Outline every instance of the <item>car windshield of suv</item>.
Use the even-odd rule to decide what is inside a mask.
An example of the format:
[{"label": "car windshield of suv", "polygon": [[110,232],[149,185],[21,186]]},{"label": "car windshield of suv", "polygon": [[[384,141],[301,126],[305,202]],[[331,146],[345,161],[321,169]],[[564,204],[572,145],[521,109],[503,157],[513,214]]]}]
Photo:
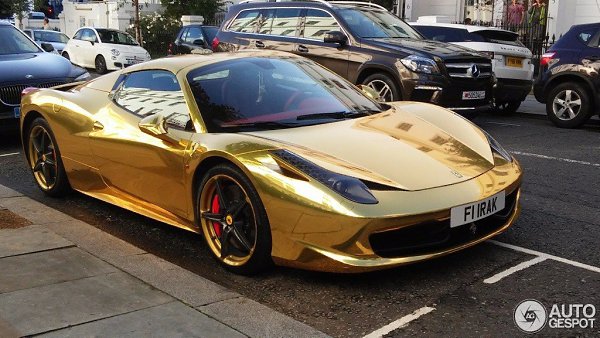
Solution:
[{"label": "car windshield of suv", "polygon": [[273,129],[287,128],[331,122],[374,114],[386,109],[384,105],[374,102],[366,97],[352,84],[309,60],[292,57],[269,58],[254,57],[223,61],[211,65],[195,69],[188,73],[187,78],[204,121],[209,132]]},{"label": "car windshield of suv", "polygon": [[354,35],[363,38],[405,38],[422,39],[421,35],[409,25],[397,17],[387,11],[379,10],[356,8],[340,9],[338,12],[347,24]]},{"label": "car windshield of suv", "polygon": [[124,32],[113,30],[97,29],[101,42],[104,43],[118,44],[127,45],[138,45],[134,38],[128,34]]},{"label": "car windshield of suv", "polygon": [[69,39],[65,34],[57,32],[45,31],[34,31],[34,38],[36,41],[51,42],[62,43],[66,44],[69,40]]},{"label": "car windshield of suv", "polygon": [[12,26],[6,26],[2,25],[4,26],[0,26],[0,55],[11,54],[34,53],[42,52],[37,45],[30,40],[22,33]]}]

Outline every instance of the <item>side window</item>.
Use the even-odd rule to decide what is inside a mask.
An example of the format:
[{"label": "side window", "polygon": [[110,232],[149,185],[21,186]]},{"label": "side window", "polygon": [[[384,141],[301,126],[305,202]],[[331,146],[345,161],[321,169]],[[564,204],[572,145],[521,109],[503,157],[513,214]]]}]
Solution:
[{"label": "side window", "polygon": [[281,8],[276,10],[275,14],[271,28],[271,35],[286,36],[292,37],[296,36],[301,9],[289,8]]},{"label": "side window", "polygon": [[243,11],[239,13],[237,17],[233,21],[229,27],[229,30],[235,32],[241,32],[254,33],[259,16],[260,10],[249,10],[247,11]]},{"label": "side window", "polygon": [[588,29],[590,30],[585,30],[580,32],[578,35],[579,40],[590,47],[594,48],[598,48],[600,43],[599,44],[600,36],[600,31],[592,29]]},{"label": "side window", "polygon": [[270,34],[273,21],[274,13],[275,15],[275,10],[273,9],[266,9],[262,11],[260,16],[257,22],[257,28],[256,32],[260,34]]},{"label": "side window", "polygon": [[306,13],[304,28],[303,37],[310,39],[321,40],[323,39],[324,34],[330,31],[341,31],[341,30],[335,19],[328,13],[320,10],[308,9]]},{"label": "side window", "polygon": [[204,41],[204,36],[203,38],[202,30],[198,27],[190,27],[185,34],[184,39],[185,42],[189,44],[194,44],[194,41],[199,40]]},{"label": "side window", "polygon": [[36,31],[32,32],[34,33],[34,37],[33,37],[35,41],[43,41],[42,34],[42,32]]},{"label": "side window", "polygon": [[80,31],[77,31],[75,35],[74,34],[73,39],[80,40],[82,39],[83,30],[78,30]]},{"label": "side window", "polygon": [[183,93],[175,75],[170,72],[162,70],[148,70],[131,73],[125,78],[120,88],[115,94],[113,99],[119,106],[141,118],[158,113],[165,117],[167,124],[171,127],[183,130],[190,130],[192,127],[190,116],[185,101]]}]

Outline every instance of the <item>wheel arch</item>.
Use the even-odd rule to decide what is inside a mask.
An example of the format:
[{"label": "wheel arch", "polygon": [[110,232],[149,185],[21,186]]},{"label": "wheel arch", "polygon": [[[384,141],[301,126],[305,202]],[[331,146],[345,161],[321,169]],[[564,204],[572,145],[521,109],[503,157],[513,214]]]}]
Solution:
[{"label": "wheel arch", "polygon": [[594,87],[590,80],[584,77],[577,73],[561,73],[561,75],[556,76],[550,79],[544,88],[544,97],[547,101],[551,90],[562,83],[573,82],[581,84],[588,93],[593,100],[592,105],[595,106],[598,102],[598,97],[594,93],[593,89]]},{"label": "wheel arch", "polygon": [[21,137],[22,145],[25,156],[28,156],[27,141],[28,143],[28,132],[31,125],[35,119],[40,118],[45,118],[41,113],[36,110],[32,110],[28,112],[27,112],[21,124]]},{"label": "wheel arch", "polygon": [[359,70],[359,74],[355,82],[359,86],[365,79],[373,74],[382,73],[390,77],[395,83],[401,96],[400,101],[405,96],[405,92],[401,82],[397,74],[393,70],[381,65],[368,64]]}]

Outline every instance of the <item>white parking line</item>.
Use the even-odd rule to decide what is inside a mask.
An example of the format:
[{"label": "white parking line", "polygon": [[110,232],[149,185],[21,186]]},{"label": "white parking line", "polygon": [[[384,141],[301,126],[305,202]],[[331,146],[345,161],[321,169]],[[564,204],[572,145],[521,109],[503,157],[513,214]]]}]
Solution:
[{"label": "white parking line", "polygon": [[516,155],[533,157],[552,160],[556,160],[558,161],[572,163],[591,166],[600,168],[600,163],[593,163],[585,161],[576,160],[563,158],[556,157],[544,155],[531,153],[515,151],[511,151],[511,153]]},{"label": "white parking line", "polygon": [[488,243],[494,244],[503,247],[532,255],[538,256],[539,258],[543,258],[552,260],[564,263],[573,266],[594,272],[600,273],[600,267],[598,267],[578,262],[564,258],[556,256],[533,250],[505,243],[500,242],[493,240],[489,240]]},{"label": "white parking line", "polygon": [[422,316],[431,312],[435,310],[435,308],[426,306],[419,309],[410,314],[403,317],[365,336],[362,338],[372,338],[381,337],[397,329],[407,326],[410,322],[415,320]]},{"label": "white parking line", "polygon": [[523,270],[531,266],[544,261],[548,258],[539,256],[535,258],[525,262],[523,262],[517,265],[499,273],[491,277],[484,280],[483,282],[487,284],[493,284],[510,275],[521,270]]},{"label": "white parking line", "polygon": [[0,157],[5,157],[17,155],[21,154],[18,152],[13,153],[1,154],[0,153]]},{"label": "white parking line", "polygon": [[500,122],[499,122],[488,121],[484,123],[491,124],[492,124],[504,126],[512,126],[521,127],[521,125],[517,124],[506,123]]}]

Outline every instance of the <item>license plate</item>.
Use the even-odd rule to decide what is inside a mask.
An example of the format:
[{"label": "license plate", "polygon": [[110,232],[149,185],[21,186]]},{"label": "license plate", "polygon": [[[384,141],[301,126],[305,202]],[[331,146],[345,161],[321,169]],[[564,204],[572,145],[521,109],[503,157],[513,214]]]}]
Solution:
[{"label": "license plate", "polygon": [[505,208],[505,192],[503,191],[490,197],[480,201],[455,207],[451,209],[451,213],[450,226],[451,228],[476,221],[484,218],[496,213]]},{"label": "license plate", "polygon": [[462,99],[465,100],[476,100],[485,99],[486,93],[486,91],[466,91],[462,93]]},{"label": "license plate", "polygon": [[14,116],[15,118],[19,118],[20,116],[20,107],[14,107]]},{"label": "license plate", "polygon": [[505,63],[507,67],[523,68],[522,67],[522,63],[523,59],[522,58],[508,57],[507,56]]}]

